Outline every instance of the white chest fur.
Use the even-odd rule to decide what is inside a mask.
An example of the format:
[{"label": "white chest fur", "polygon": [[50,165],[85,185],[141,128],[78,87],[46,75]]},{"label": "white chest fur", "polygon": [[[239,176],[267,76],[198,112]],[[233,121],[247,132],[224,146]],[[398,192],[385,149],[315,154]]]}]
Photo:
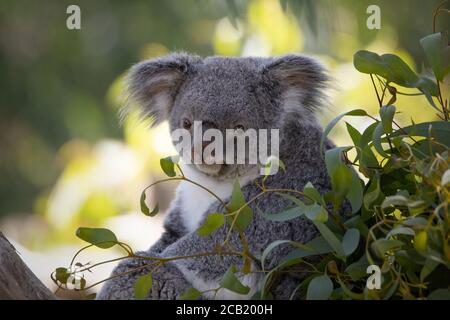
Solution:
[{"label": "white chest fur", "polygon": [[[207,212],[208,209],[217,199],[205,190],[189,182],[182,181],[177,189],[177,195],[180,199],[180,203],[182,208],[182,219],[185,227],[187,228],[188,232],[194,232],[200,225],[200,223]],[[186,177],[207,188],[213,192],[219,197],[224,200],[230,197],[232,192],[234,180],[219,181],[200,172],[188,166],[183,166],[183,171]],[[241,187],[253,180],[255,177],[241,177],[240,181]]]}]

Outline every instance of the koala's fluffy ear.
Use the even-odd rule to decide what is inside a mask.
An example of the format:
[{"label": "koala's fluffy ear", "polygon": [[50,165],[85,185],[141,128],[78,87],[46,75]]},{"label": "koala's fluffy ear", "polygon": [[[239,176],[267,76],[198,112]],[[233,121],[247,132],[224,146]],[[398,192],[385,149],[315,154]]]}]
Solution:
[{"label": "koala's fluffy ear", "polygon": [[275,58],[270,58],[263,68],[263,74],[273,81],[279,83],[281,91],[282,104],[286,111],[305,115],[307,116],[312,114],[323,105],[324,96],[324,89],[327,88],[327,84],[329,79],[325,70],[316,60],[310,57],[298,55],[288,55]]},{"label": "koala's fluffy ear", "polygon": [[128,90],[129,100],[122,112],[122,117],[128,113],[133,105],[138,107],[143,119],[151,119],[153,127],[168,118],[176,96],[181,85],[185,80],[188,74],[193,71],[195,64],[201,61],[200,57],[190,55],[182,53],[178,53],[162,57],[141,62],[132,67],[128,75]]}]

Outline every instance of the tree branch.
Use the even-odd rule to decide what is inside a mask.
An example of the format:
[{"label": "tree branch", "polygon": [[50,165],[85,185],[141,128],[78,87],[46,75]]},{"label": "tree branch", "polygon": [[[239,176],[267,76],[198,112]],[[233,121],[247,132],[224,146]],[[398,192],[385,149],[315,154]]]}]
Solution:
[{"label": "tree branch", "polygon": [[4,236],[2,232],[0,232],[0,300],[8,299],[31,300],[53,300],[57,298],[32,272],[21,259],[12,245]]}]

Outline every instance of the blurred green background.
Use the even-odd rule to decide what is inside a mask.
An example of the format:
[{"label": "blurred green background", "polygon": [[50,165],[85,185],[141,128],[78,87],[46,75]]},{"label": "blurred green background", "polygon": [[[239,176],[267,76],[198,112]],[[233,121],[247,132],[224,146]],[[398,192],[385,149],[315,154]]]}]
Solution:
[{"label": "blurred green background", "polygon": [[[320,117],[323,124],[341,112],[358,107],[376,113],[377,104],[369,79],[352,68],[352,54],[359,49],[367,49],[380,53],[397,53],[418,72],[426,72],[423,64],[424,58],[418,40],[432,31],[432,15],[439,1],[403,0],[391,1],[275,0],[225,1],[213,0],[65,1],[42,1],[2,0],[0,6],[0,229],[27,252],[31,266],[43,279],[59,262],[68,260],[75,247],[80,245],[73,233],[78,226],[108,226],[130,243],[144,249],[159,236],[161,218],[149,219],[138,214],[139,195],[145,185],[160,177],[159,158],[173,154],[166,125],[150,130],[130,118],[120,127],[116,113],[122,104],[123,75],[131,65],[141,60],[180,50],[196,53],[200,55],[263,56],[304,53],[316,56],[327,66],[334,79],[335,87],[330,93],[332,103]],[[435,119],[424,97],[419,104],[402,95],[397,101],[403,122]],[[81,7],[81,30],[67,30],[66,25],[66,7],[75,3]],[[369,30],[366,25],[367,6],[377,4],[381,10],[381,30]],[[152,196],[159,199],[165,209],[171,198],[174,185],[158,187]],[[333,131],[332,139],[339,144],[347,142],[343,129]],[[437,20],[437,30],[448,28],[449,18],[444,16]],[[351,122],[359,129],[368,123]]]}]

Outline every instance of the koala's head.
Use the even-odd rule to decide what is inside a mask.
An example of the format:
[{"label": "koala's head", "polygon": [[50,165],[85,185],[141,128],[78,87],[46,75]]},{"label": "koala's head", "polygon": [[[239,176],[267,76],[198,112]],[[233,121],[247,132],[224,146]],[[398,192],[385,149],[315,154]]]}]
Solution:
[{"label": "koala's head", "polygon": [[[252,129],[281,129],[289,121],[308,123],[315,122],[314,112],[321,104],[324,89],[328,80],[323,68],[313,59],[305,56],[293,55],[271,58],[241,58],[213,57],[203,58],[182,53],[178,53],[139,63],[131,69],[128,80],[131,105],[138,105],[143,117],[151,119],[153,126],[168,119],[171,131],[182,128],[190,132],[195,131],[194,122],[201,121],[203,130],[216,129],[224,133],[228,129],[245,130]],[[243,175],[255,168],[255,164],[230,164],[219,162],[194,165],[197,169],[209,175],[225,178],[238,175]],[[205,141],[195,141],[193,137],[192,148],[199,143],[205,148]]]}]

